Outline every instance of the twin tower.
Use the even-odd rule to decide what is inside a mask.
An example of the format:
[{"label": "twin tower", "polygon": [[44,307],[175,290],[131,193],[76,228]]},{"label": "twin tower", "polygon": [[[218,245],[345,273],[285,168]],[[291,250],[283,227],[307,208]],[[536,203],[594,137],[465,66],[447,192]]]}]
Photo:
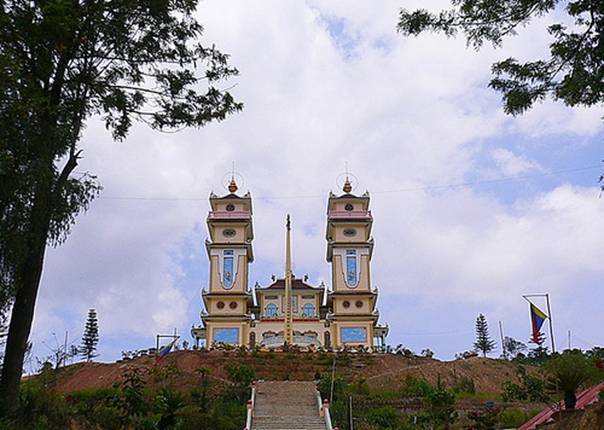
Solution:
[{"label": "twin tower", "polygon": [[271,285],[250,288],[248,270],[254,259],[253,248],[252,200],[249,192],[241,196],[237,194],[238,187],[233,179],[229,185],[229,194],[220,197],[212,193],[210,197],[211,210],[208,215],[207,221],[210,238],[205,241],[210,263],[209,290],[202,289],[202,297],[205,308],[201,313],[202,325],[190,330],[198,345],[203,340],[210,347],[222,344],[270,349],[288,344],[310,349],[319,347],[340,349],[346,347],[372,350],[378,345],[383,345],[389,328],[378,325],[377,289],[372,289],[370,267],[374,243],[371,235],[372,221],[368,193],[358,196],[352,194],[352,187],[347,178],[341,195],[329,194],[327,213],[327,260],[331,265],[331,289],[322,283],[318,286],[309,285],[307,278],[296,278],[291,269],[290,228],[288,219],[286,231],[286,260],[283,278],[273,278]]}]

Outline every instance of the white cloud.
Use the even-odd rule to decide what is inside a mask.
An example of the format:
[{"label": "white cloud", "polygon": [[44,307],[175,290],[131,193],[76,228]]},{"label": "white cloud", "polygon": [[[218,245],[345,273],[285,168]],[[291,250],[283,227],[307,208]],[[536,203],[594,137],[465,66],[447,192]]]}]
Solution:
[{"label": "white cloud", "polygon": [[[97,173],[105,187],[103,196],[182,197],[202,199],[187,201],[122,200],[100,199],[78,222],[66,245],[49,253],[35,328],[39,339],[66,309],[83,317],[88,307],[97,306],[105,334],[123,335],[126,350],[128,335],[152,335],[175,326],[186,329],[198,319],[186,312],[191,302],[202,305],[198,293],[202,278],[184,286],[190,257],[181,255],[184,241],[195,244],[192,252],[205,262],[202,229],[208,206],[206,199],[211,190],[221,192],[221,178],[235,159],[254,198],[255,252],[251,281],[268,282],[270,274],[283,271],[283,224],[286,212],[293,214],[295,273],[310,272],[315,280],[330,280],[325,254],[324,230],[326,198],[345,162],[373,194],[376,247],[373,276],[388,301],[408,293],[434,302],[487,300],[506,307],[516,294],[544,281],[555,291],[569,290],[582,273],[603,273],[594,256],[602,253],[601,202],[591,198],[594,190],[563,186],[534,195],[531,199],[509,206],[490,195],[465,189],[436,193],[417,192],[387,193],[381,191],[462,182],[467,174],[481,168],[475,155],[484,139],[502,138],[509,129],[532,135],[552,132],[552,124],[539,117],[525,123],[502,116],[498,96],[485,88],[491,62],[501,55],[488,50],[478,53],[466,49],[463,42],[432,35],[410,40],[394,33],[398,2],[349,6],[349,2],[232,2],[202,1],[199,15],[206,29],[206,39],[232,55],[232,62],[242,71],[234,91],[245,104],[244,112],[201,130],[189,130],[176,134],[157,134],[138,126],[124,144],[114,144],[97,121],[86,131],[83,169]],[[342,16],[359,39],[354,58],[344,58],[338,44],[331,39],[322,16]],[[541,169],[537,160],[526,160],[503,148],[492,152],[502,171],[512,174]],[[602,127],[578,118],[574,111],[561,109],[555,122],[568,124],[557,132],[596,133]],[[71,315],[62,318],[74,328],[82,322]],[[389,313],[391,326],[403,316]],[[387,50],[375,45],[375,40],[386,40]],[[422,319],[419,315],[404,315],[404,319]]]},{"label": "white cloud", "polygon": [[537,163],[533,161],[525,159],[524,157],[514,154],[513,152],[503,148],[498,148],[490,152],[491,156],[502,173],[507,176],[513,176],[530,172],[544,172],[544,169]]}]

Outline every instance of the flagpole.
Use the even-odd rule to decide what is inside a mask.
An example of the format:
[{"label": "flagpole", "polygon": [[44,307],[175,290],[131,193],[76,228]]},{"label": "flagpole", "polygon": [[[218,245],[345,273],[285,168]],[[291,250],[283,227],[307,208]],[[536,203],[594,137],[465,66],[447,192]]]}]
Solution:
[{"label": "flagpole", "polygon": [[507,354],[504,345],[504,341],[503,326],[502,321],[499,321],[499,328],[501,340],[502,353],[505,359],[507,359]]},{"label": "flagpole", "polygon": [[550,334],[550,337],[552,349],[552,353],[556,352],[555,348],[554,337],[553,329],[552,316],[550,304],[549,295],[547,292],[545,295],[548,310]]}]

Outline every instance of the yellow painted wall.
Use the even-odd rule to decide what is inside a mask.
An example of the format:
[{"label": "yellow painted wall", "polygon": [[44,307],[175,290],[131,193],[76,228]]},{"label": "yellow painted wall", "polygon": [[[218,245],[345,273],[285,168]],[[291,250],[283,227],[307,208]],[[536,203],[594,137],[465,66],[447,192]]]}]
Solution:
[{"label": "yellow painted wall", "polygon": [[227,294],[230,293],[237,293],[239,294],[246,291],[248,283],[247,262],[247,255],[240,255],[238,258],[235,282],[231,289],[225,289],[222,285],[219,267],[220,259],[218,255],[212,255],[210,262],[210,292],[218,292]]},{"label": "yellow painted wall", "polygon": [[[333,300],[333,309],[335,314],[367,314],[372,312],[371,305],[371,298],[367,297],[357,297],[351,296],[349,297],[335,297]],[[360,308],[356,308],[356,302],[358,301],[362,302],[363,306]],[[343,305],[344,301],[350,302],[350,306],[346,309]]]},{"label": "yellow painted wall", "polygon": [[[246,239],[245,233],[246,229],[245,225],[241,224],[215,223],[209,226],[212,231],[213,243],[220,244],[240,244],[245,243]],[[227,237],[222,233],[227,229],[232,229],[236,232],[235,236],[231,237]]]},{"label": "yellow painted wall", "polygon": [[[217,297],[207,298],[207,302],[209,309],[206,309],[210,315],[240,315],[246,313],[247,309],[247,303],[246,299],[242,298],[230,298],[226,297],[222,298]],[[219,309],[216,304],[221,301],[224,302],[225,305],[223,309]],[[236,302],[238,306],[234,309],[231,309],[229,305],[232,302]]]},{"label": "yellow painted wall", "polygon": [[332,261],[332,283],[335,291],[370,291],[370,263],[368,255],[360,255],[360,278],[359,283],[355,288],[351,288],[346,284],[344,276],[342,257],[338,255],[334,255]]}]

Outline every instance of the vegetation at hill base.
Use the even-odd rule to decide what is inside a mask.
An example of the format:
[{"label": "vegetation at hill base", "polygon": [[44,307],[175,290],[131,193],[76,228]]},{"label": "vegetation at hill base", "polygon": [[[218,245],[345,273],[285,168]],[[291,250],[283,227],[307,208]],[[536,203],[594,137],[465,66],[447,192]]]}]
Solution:
[{"label": "vegetation at hill base", "polygon": [[[67,429],[114,430],[132,429],[141,430],[187,429],[206,430],[240,430],[245,420],[246,403],[242,400],[243,391],[248,398],[250,378],[255,376],[250,368],[231,367],[230,373],[233,377],[228,388],[218,393],[212,392],[207,369],[198,369],[197,387],[184,392],[170,387],[172,379],[180,372],[172,366],[148,368],[126,367],[120,381],[110,388],[86,390],[60,395],[49,389],[58,370],[46,368],[38,377],[24,383],[17,417],[0,424],[1,430],[18,429],[63,430]],[[155,382],[152,388],[149,381]]]},{"label": "vegetation at hill base", "polygon": [[[17,418],[0,426],[0,430],[17,429],[192,429],[232,430],[242,428],[252,381],[270,374],[276,379],[314,379],[323,398],[332,400],[330,405],[333,423],[343,430],[348,430],[351,415],[356,430],[501,429],[518,427],[547,405],[566,397],[562,387],[573,386],[577,391],[604,378],[599,366],[604,358],[604,349],[598,347],[586,352],[570,351],[559,354],[549,354],[544,364],[532,366],[523,355],[516,361],[511,360],[474,358],[445,362],[418,356],[406,356],[402,353],[385,354],[310,352],[269,352],[239,350],[215,350],[175,351],[156,367],[150,357],[127,359],[115,364],[82,363],[58,369],[48,366],[39,374],[25,381]],[[65,391],[65,381],[76,378],[82,369],[119,371],[119,377],[109,386]],[[502,364],[517,371],[494,391],[480,391],[486,385],[477,378],[492,368],[499,375]],[[567,370],[577,363],[584,363],[586,377],[570,379]],[[437,373],[432,380],[409,373],[423,367]],[[476,367],[476,372],[445,372],[464,364]],[[375,369],[389,367],[394,373],[374,374]],[[561,382],[569,379],[576,384],[565,385]],[[557,380],[559,389],[553,389],[552,381]],[[332,383],[332,373],[335,360],[335,376]],[[294,373],[297,368],[304,373]]]}]

